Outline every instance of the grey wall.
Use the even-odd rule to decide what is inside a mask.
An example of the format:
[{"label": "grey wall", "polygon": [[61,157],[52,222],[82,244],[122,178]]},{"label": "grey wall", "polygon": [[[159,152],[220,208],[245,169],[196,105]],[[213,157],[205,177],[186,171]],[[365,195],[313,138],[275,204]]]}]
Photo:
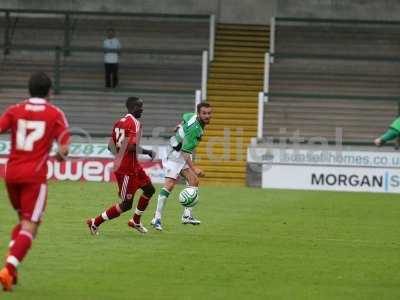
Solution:
[{"label": "grey wall", "polygon": [[0,8],[39,9],[49,9],[95,11],[154,13],[177,14],[215,14],[218,18],[219,22],[230,23],[268,24],[271,16],[329,18],[386,20],[400,20],[400,0],[40,0],[1,0]]},{"label": "grey wall", "polygon": [[66,10],[124,12],[155,13],[174,14],[214,14],[218,17],[220,22],[231,23],[268,24],[270,17],[274,14],[275,0],[43,0],[39,1],[35,0],[1,0],[0,8],[37,9]]},{"label": "grey wall", "polygon": [[35,9],[69,10],[82,11],[94,11],[117,12],[128,12],[151,13],[182,14],[208,14],[216,12],[218,8],[218,1],[212,0],[143,0],[43,0],[39,1],[35,0],[2,0],[0,6],[4,8]]},{"label": "grey wall", "polygon": [[220,0],[221,7],[219,16],[220,22],[227,23],[262,24],[269,24],[271,17],[275,15],[275,0]]},{"label": "grey wall", "polygon": [[325,18],[352,19],[385,20],[400,20],[400,0],[300,0],[278,0],[277,16],[286,17],[302,17]]}]

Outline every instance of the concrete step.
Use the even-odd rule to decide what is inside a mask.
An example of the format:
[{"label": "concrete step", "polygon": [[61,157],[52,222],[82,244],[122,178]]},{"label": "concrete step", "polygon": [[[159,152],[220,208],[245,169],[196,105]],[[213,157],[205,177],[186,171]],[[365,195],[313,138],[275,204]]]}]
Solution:
[{"label": "concrete step", "polygon": [[225,76],[225,74],[235,74],[238,75],[243,76],[243,78],[247,78],[244,76],[249,75],[256,75],[255,77],[259,79],[263,77],[264,73],[264,68],[256,67],[258,68],[246,67],[244,68],[236,66],[231,65],[227,66],[215,66],[212,64],[210,68],[210,72],[212,73],[219,74],[224,74],[220,76]]},{"label": "concrete step", "polygon": [[210,147],[196,149],[196,156],[198,157],[202,157],[212,159],[212,157],[209,157],[210,155],[215,157],[216,156],[222,158],[226,157],[228,159],[234,160],[238,158],[239,158],[240,161],[245,160],[247,153],[247,146],[242,146],[244,147],[231,147],[227,147],[226,149],[222,147],[214,147],[210,148]]},{"label": "concrete step", "polygon": [[269,42],[269,38],[268,36],[258,35],[252,35],[248,36],[244,35],[238,35],[234,33],[229,34],[225,32],[218,31],[216,35],[216,41],[228,41],[249,42],[255,42],[264,44],[268,44]]},{"label": "concrete step", "polygon": [[[256,130],[251,130],[238,132],[237,129],[238,128],[231,128],[230,133],[230,135],[232,138],[239,137],[237,136],[242,137],[240,136],[252,138],[256,136]],[[207,128],[206,131],[207,136],[210,137],[224,137],[225,132],[223,131],[225,130],[217,127],[211,127],[211,125],[209,126],[212,128]]]},{"label": "concrete step", "polygon": [[257,93],[262,89],[262,86],[260,85],[249,85],[243,84],[239,85],[223,84],[209,83],[208,85],[208,89],[211,90],[215,90],[234,91],[253,91]]},{"label": "concrete step", "polygon": [[251,116],[256,119],[258,111],[258,108],[244,106],[246,107],[234,107],[230,106],[220,107],[213,105],[213,118],[221,118],[230,120],[245,119],[251,119]]},{"label": "concrete step", "polygon": [[[214,147],[224,147],[224,143],[218,140],[216,142],[215,137],[207,135],[207,128],[206,131],[206,135],[202,137],[202,139],[198,147],[198,148],[203,147],[205,147],[204,148],[213,146]],[[232,144],[239,144],[248,145],[251,141],[251,137],[246,137],[235,135],[237,136],[230,137],[229,142]]]},{"label": "concrete step", "polygon": [[216,50],[214,54],[215,54],[215,58],[226,58],[230,57],[237,58],[244,58],[242,57],[249,58],[253,58],[264,59],[265,55],[265,52],[250,52],[234,51],[220,50]]},{"label": "concrete step", "polygon": [[268,41],[249,41],[229,40],[220,40],[216,39],[215,44],[216,47],[222,46],[233,46],[236,48],[240,47],[251,48],[258,48],[262,50],[267,51],[268,47]]},{"label": "concrete step", "polygon": [[217,29],[232,30],[255,31],[261,31],[268,32],[269,28],[269,26],[261,25],[250,25],[232,24],[224,23],[220,23],[217,25]]},{"label": "concrete step", "polygon": [[246,170],[242,167],[227,166],[221,167],[223,166],[202,166],[201,168],[206,174],[206,176],[208,172],[212,172],[212,174],[214,174],[218,172],[220,173],[224,172],[224,173],[226,172],[231,173],[229,172],[239,173],[243,172]]},{"label": "concrete step", "polygon": [[245,63],[254,64],[252,63],[259,64],[264,64],[264,57],[260,56],[261,57],[254,57],[236,56],[232,56],[218,55],[220,56],[216,56],[214,60],[215,63],[231,63],[235,64],[240,63]]},{"label": "concrete step", "polygon": [[248,46],[244,46],[238,47],[234,45],[227,45],[215,44],[215,51],[218,52],[222,52],[241,53],[247,53],[260,54],[265,55],[265,52],[267,52],[267,46],[257,47]]},{"label": "concrete step", "polygon": [[[211,173],[209,178],[213,178],[217,180],[221,178],[224,179],[240,179],[245,180],[246,178],[246,173],[242,172],[235,172],[237,173],[229,172],[220,172],[214,171],[209,173]],[[207,173],[206,176],[207,178]]]},{"label": "concrete step", "polygon": [[225,186],[223,187],[230,186],[240,186],[244,187],[246,182],[242,179],[236,179],[220,177],[205,177],[200,179],[200,185],[203,186]]},{"label": "concrete step", "polygon": [[241,161],[235,160],[217,160],[213,161],[201,159],[196,159],[195,158],[196,164],[200,164],[204,166],[222,166],[224,167],[229,166],[240,167],[244,167],[246,166],[246,162],[245,160]]},{"label": "concrete step", "polygon": [[258,93],[257,96],[251,95],[250,96],[236,95],[230,94],[232,95],[212,95],[208,94],[208,101],[210,101],[210,103],[220,102],[221,103],[232,103],[239,104],[248,103],[249,105],[253,105],[257,104],[258,106]]},{"label": "concrete step", "polygon": [[215,112],[217,108],[218,109],[228,109],[230,108],[235,109],[235,114],[236,112],[240,113],[243,108],[248,108],[258,112],[258,104],[252,99],[254,101],[248,102],[245,101],[241,102],[233,102],[228,100],[224,100],[208,99],[208,101],[214,109]]},{"label": "concrete step", "polygon": [[235,29],[218,27],[217,30],[217,34],[226,35],[244,36],[249,37],[260,37],[269,38],[270,31],[268,30],[251,30]]},{"label": "concrete step", "polygon": [[223,122],[226,124],[237,124],[236,121],[244,122],[247,124],[257,124],[257,117],[252,113],[245,114],[235,113],[213,113],[212,120],[211,118],[211,123],[214,124],[217,120],[219,121],[215,123],[219,125],[219,122]]},{"label": "concrete step", "polygon": [[263,85],[263,80],[261,79],[256,79],[250,80],[252,79],[235,79],[221,78],[217,78],[213,77],[215,78],[209,78],[208,83],[208,85],[213,84],[233,85],[238,85],[262,87]]},{"label": "concrete step", "polygon": [[241,97],[255,97],[255,99],[258,99],[258,91],[230,91],[215,89],[208,89],[208,96],[222,96]]},{"label": "concrete step", "polygon": [[245,68],[258,69],[264,70],[264,63],[253,63],[231,62],[222,62],[214,61],[211,66],[215,68],[234,68],[241,69]]},{"label": "concrete step", "polygon": [[254,81],[252,80],[258,81],[263,80],[263,71],[258,71],[253,73],[253,74],[249,73],[245,74],[241,73],[233,73],[229,70],[222,69],[218,68],[219,69],[210,69],[215,72],[210,72],[209,77],[209,79],[221,79],[232,80],[230,79],[239,80],[249,80]]},{"label": "concrete step", "polygon": [[256,129],[257,125],[257,119],[247,119],[239,118],[236,114],[236,118],[232,119],[226,118],[218,118],[217,116],[213,116],[211,124],[207,126],[213,128],[211,127],[228,128],[233,128],[238,127],[236,128],[251,129]]}]

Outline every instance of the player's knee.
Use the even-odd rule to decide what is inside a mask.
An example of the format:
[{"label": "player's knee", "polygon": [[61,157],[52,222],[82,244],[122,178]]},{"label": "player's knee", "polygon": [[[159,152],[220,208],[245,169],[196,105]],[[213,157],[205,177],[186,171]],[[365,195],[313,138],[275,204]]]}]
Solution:
[{"label": "player's knee", "polygon": [[133,199],[126,199],[120,203],[119,206],[122,211],[125,212],[131,209],[132,209],[133,203]]},{"label": "player's knee", "polygon": [[197,176],[191,176],[188,181],[189,185],[191,186],[195,186],[195,187],[199,186],[199,180]]},{"label": "player's knee", "polygon": [[144,195],[148,197],[149,198],[153,196],[155,192],[155,189],[153,185],[151,184],[143,188]]},{"label": "player's knee", "polygon": [[176,183],[176,180],[171,179],[167,178],[165,181],[164,186],[164,188],[171,192],[173,190]]},{"label": "player's knee", "polygon": [[35,223],[27,220],[22,220],[21,223],[21,230],[29,232],[32,236],[33,237],[35,237],[37,234],[39,223]]}]

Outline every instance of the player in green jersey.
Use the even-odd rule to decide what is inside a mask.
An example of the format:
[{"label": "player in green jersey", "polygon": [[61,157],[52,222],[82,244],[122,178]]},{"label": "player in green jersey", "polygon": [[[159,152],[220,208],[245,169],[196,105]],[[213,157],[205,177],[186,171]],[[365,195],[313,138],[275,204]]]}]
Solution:
[{"label": "player in green jersey", "polygon": [[[192,154],[199,143],[203,135],[205,126],[210,123],[212,109],[208,103],[204,102],[197,105],[197,113],[187,113],[183,114],[182,122],[176,128],[175,135],[171,137],[167,157],[163,161],[163,166],[165,173],[165,183],[159,194],[155,215],[151,222],[154,228],[161,231],[162,227],[161,222],[163,210],[167,199],[175,186],[180,175],[186,179],[188,185],[197,189],[199,184],[199,177],[205,176],[203,171],[194,165],[192,158]],[[200,225],[200,221],[195,218],[192,214],[192,208],[185,208],[182,217],[182,224]]]},{"label": "player in green jersey", "polygon": [[381,146],[385,143],[396,138],[400,136],[400,117],[397,117],[392,123],[388,129],[383,135],[379,137],[374,140],[374,144],[377,146]]}]

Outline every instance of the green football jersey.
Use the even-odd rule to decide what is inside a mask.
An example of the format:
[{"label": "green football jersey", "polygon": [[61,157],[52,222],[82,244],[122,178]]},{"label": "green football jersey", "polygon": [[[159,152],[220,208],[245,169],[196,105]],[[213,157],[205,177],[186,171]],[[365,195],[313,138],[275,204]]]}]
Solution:
[{"label": "green football jersey", "polygon": [[199,143],[203,134],[203,127],[197,118],[197,113],[184,113],[182,119],[182,121],[175,135],[171,139],[171,145],[174,149],[178,151],[180,150],[188,153],[192,153]]},{"label": "green football jersey", "polygon": [[395,119],[390,126],[392,128],[398,131],[399,133],[400,131],[400,117],[399,117]]}]

